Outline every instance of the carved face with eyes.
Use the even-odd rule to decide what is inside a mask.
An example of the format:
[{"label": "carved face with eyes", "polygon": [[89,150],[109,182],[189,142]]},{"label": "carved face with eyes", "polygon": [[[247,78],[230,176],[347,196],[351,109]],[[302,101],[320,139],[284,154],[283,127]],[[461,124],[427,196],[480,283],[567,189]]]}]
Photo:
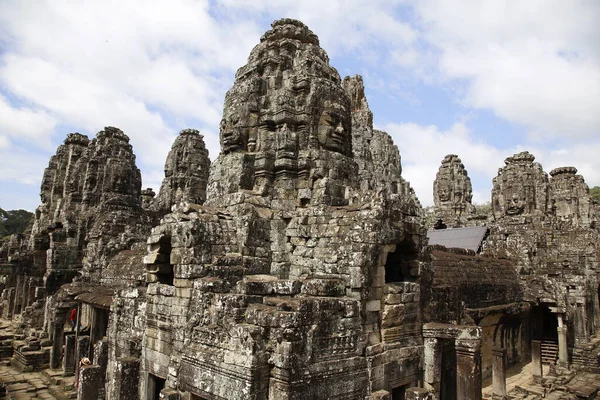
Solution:
[{"label": "carved face with eyes", "polygon": [[443,185],[445,186],[441,186],[438,191],[439,200],[442,202],[446,202],[450,201],[451,195],[451,190],[449,186]]},{"label": "carved face with eyes", "polygon": [[232,114],[223,118],[220,124],[220,141],[223,153],[226,153],[244,150],[246,141],[244,135],[241,125],[241,120],[237,114]]},{"label": "carved face with eyes", "polygon": [[349,147],[350,135],[350,131],[348,127],[347,119],[344,118],[345,110],[341,105],[326,101],[325,106],[318,123],[317,139],[322,147],[329,150],[338,152],[345,153]]},{"label": "carved face with eyes", "polygon": [[519,195],[515,193],[507,200],[506,210],[506,214],[509,215],[516,215],[521,214],[524,210],[525,205],[523,201]]}]

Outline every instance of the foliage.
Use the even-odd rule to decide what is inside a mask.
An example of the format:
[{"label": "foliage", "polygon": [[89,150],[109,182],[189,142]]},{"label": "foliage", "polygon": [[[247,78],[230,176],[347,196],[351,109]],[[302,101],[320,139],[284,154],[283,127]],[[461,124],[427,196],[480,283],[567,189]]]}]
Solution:
[{"label": "foliage", "polygon": [[30,229],[33,223],[34,214],[28,211],[22,209],[16,210],[11,210],[7,211],[0,208],[0,237],[2,237],[13,234],[24,233]]},{"label": "foliage", "polygon": [[474,204],[474,205],[476,209],[476,214],[479,215],[488,215],[488,216],[492,214],[492,210],[491,203],[489,200],[488,202],[478,203]]},{"label": "foliage", "polygon": [[435,207],[433,206],[428,206],[423,208],[422,221],[423,225],[428,229],[432,228],[436,221],[435,216]]},{"label": "foliage", "polygon": [[600,204],[600,186],[596,186],[591,188],[590,189],[590,194],[592,198],[596,203]]}]

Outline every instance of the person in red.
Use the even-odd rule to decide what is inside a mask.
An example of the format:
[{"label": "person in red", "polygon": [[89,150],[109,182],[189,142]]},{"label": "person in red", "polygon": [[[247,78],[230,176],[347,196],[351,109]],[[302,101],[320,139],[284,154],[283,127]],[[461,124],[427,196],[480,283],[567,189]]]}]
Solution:
[{"label": "person in red", "polygon": [[70,315],[70,319],[72,330],[73,331],[75,331],[75,329],[77,321],[77,308],[73,308],[71,311]]}]

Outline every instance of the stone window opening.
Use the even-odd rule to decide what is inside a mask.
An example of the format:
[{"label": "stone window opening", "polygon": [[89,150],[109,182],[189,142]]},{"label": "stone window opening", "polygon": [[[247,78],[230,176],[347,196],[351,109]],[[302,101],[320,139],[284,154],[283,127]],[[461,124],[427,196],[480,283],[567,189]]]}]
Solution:
[{"label": "stone window opening", "polygon": [[396,245],[395,251],[387,254],[385,266],[385,283],[402,282],[415,282],[419,274],[419,261],[418,263],[419,252],[416,245],[411,240],[405,240]]},{"label": "stone window opening", "polygon": [[162,236],[158,242],[152,246],[151,254],[149,254],[145,260],[148,274],[148,282],[152,283],[153,282],[172,286],[174,283],[174,268],[170,261],[172,248],[170,236]]}]

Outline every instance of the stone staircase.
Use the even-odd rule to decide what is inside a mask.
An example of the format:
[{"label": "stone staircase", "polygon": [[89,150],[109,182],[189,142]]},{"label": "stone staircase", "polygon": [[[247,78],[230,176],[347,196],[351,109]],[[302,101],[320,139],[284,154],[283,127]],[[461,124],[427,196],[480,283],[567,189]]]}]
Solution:
[{"label": "stone staircase", "polygon": [[71,376],[65,377],[62,370],[58,370],[46,369],[43,373],[47,378],[49,386],[49,392],[59,400],[76,399],[77,395],[75,385],[75,376]]},{"label": "stone staircase", "polygon": [[595,373],[600,373],[600,337],[593,337],[589,343],[581,343],[576,345],[572,353],[572,366],[578,370],[583,370]]},{"label": "stone staircase", "polygon": [[558,358],[558,345],[557,341],[553,340],[541,340],[541,355],[543,364],[551,364],[555,363]]}]

